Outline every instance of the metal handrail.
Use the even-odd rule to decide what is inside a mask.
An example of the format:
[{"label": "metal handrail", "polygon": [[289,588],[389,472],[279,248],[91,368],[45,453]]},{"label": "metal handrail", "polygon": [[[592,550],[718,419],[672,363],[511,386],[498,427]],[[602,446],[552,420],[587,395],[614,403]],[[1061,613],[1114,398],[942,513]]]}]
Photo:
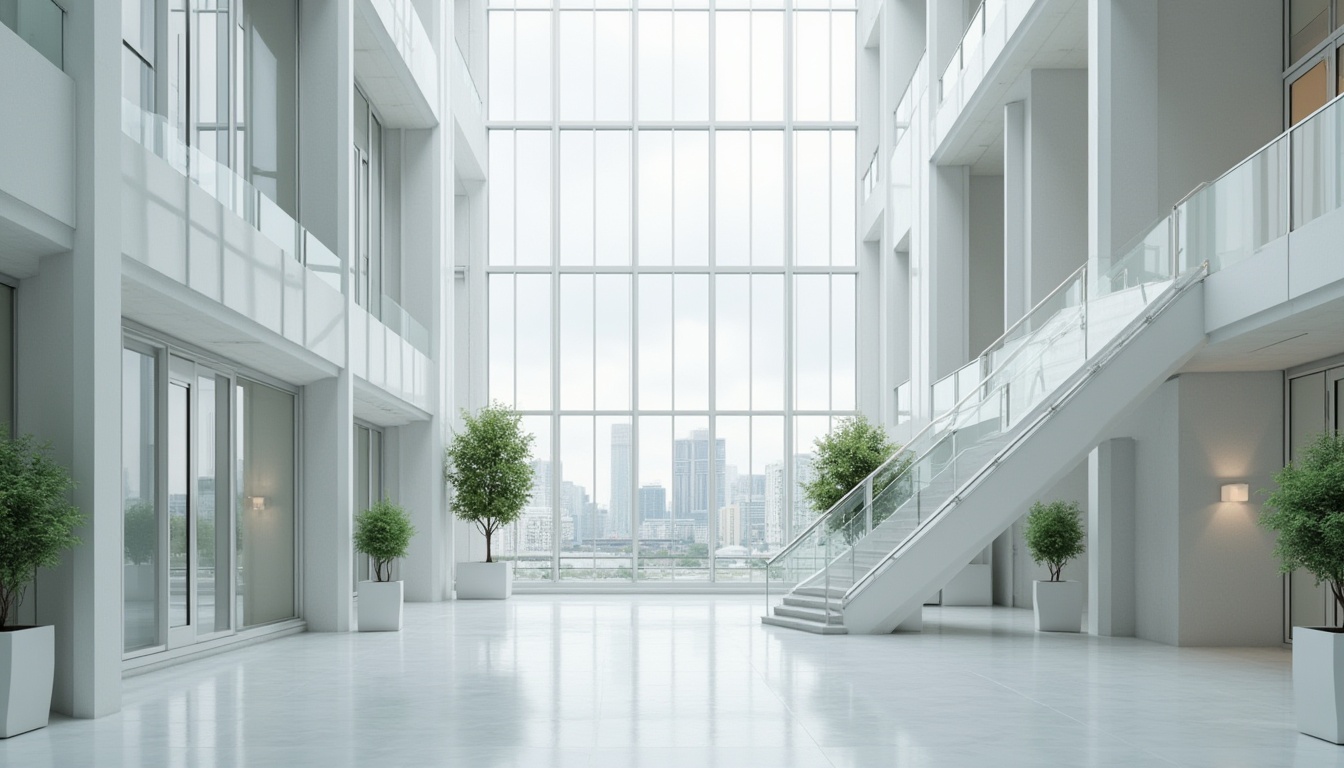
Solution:
[{"label": "metal handrail", "polygon": [[1060,388],[1064,392],[1048,404],[1046,399],[1036,406],[1037,416],[1028,426],[1020,431],[995,457],[984,464],[955,492],[927,518],[923,520],[885,556],[849,587],[841,600],[842,606],[850,601],[859,589],[912,542],[920,531],[942,516],[947,510],[956,505],[969,489],[979,482],[985,475],[1000,463],[1000,459],[1035,431],[1044,420],[1078,392],[1084,382],[1103,368],[1123,346],[1156,316],[1170,307],[1176,297],[1180,295],[1190,286],[1208,276],[1209,262],[1205,261],[1199,268],[1188,273],[1184,281],[1177,281],[1166,291],[1167,297],[1162,305],[1148,311],[1140,312],[1122,333],[1113,338],[1099,354],[1105,358],[1090,366],[1084,362]]},{"label": "metal handrail", "polygon": [[[902,446],[824,513],[819,516],[787,545],[767,561],[766,566],[769,567],[793,551],[823,522],[829,519],[838,509],[855,495],[863,491],[868,481],[910,453],[909,446],[923,437],[932,429],[947,419],[949,415],[956,412],[980,390],[990,374],[986,374],[980,380],[977,386],[973,388],[944,413],[934,417]],[[1069,285],[1082,273],[1086,272],[1088,265],[1084,264],[1039,302],[1011,328],[1009,332],[1017,328],[1040,307]],[[1003,365],[1012,362],[1021,351],[1020,347],[1012,351],[1003,361]],[[1007,331],[995,344],[1007,336]]]}]

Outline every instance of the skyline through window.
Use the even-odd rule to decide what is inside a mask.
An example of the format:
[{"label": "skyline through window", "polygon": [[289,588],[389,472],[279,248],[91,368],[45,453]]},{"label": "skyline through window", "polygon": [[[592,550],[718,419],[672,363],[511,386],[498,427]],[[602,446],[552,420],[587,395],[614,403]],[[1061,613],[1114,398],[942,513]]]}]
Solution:
[{"label": "skyline through window", "polygon": [[515,559],[520,580],[741,581],[816,517],[796,489],[810,478],[812,441],[856,408],[855,14],[853,5],[757,3],[642,3],[638,9],[605,0],[597,8],[564,0],[544,6],[491,2],[489,13],[488,397],[518,408],[536,439],[534,499],[495,551]]}]

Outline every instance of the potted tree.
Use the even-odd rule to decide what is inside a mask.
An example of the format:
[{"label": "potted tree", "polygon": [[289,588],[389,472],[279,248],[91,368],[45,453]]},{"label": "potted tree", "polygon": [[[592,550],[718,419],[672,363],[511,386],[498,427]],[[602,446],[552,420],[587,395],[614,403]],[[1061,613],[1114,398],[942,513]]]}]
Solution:
[{"label": "potted tree", "polygon": [[[803,495],[814,510],[821,514],[832,508],[892,456],[899,447],[890,441],[882,426],[871,423],[862,413],[841,420],[832,431],[814,441],[813,479],[802,487]],[[863,500],[859,499],[831,517],[827,524],[829,530],[839,532],[846,542],[851,544],[865,533],[857,525],[857,521],[865,516]],[[874,489],[875,500],[899,472],[898,467],[896,472],[884,472]],[[874,525],[881,521],[875,518]]]},{"label": "potted tree", "polygon": [[53,688],[55,635],[53,626],[13,626],[9,625],[38,567],[57,566],[64,551],[80,544],[73,531],[83,522],[83,516],[68,502],[68,493],[74,484],[66,469],[50,458],[48,447],[37,445],[29,434],[15,438],[0,435],[0,739],[47,726]]},{"label": "potted tree", "polygon": [[1081,510],[1076,502],[1055,501],[1047,504],[1039,502],[1034,504],[1027,519],[1025,535],[1026,543],[1034,562],[1047,567],[1051,576],[1048,581],[1034,581],[1033,597],[1036,627],[1039,631],[1080,632],[1085,594],[1083,582],[1061,579],[1062,569],[1067,563],[1083,553],[1085,546],[1085,534],[1081,522]]},{"label": "potted tree", "polygon": [[459,563],[457,567],[456,590],[458,599],[503,599],[511,595],[512,573],[508,564],[493,560],[493,536],[504,527],[517,520],[532,495],[533,471],[529,460],[534,436],[523,430],[520,416],[510,408],[496,403],[482,409],[474,415],[464,412],[464,426],[445,450],[445,479],[455,487],[451,507],[458,518],[476,525],[485,538],[486,558],[484,563]]},{"label": "potted tree", "polygon": [[[1278,534],[1275,553],[1285,574],[1302,569],[1312,574],[1318,582],[1328,584],[1337,606],[1344,609],[1344,436],[1326,433],[1307,448],[1299,462],[1291,463],[1275,476],[1277,488],[1267,496],[1260,523]],[[1344,629],[1333,627],[1294,627],[1292,638],[1293,684],[1298,729],[1303,733],[1338,744],[1344,743]]]},{"label": "potted tree", "polygon": [[404,581],[391,581],[393,561],[406,555],[410,541],[415,532],[408,515],[403,508],[385,499],[377,502],[356,517],[354,539],[355,549],[371,558],[373,579],[358,583],[358,631],[399,631],[402,625]]}]

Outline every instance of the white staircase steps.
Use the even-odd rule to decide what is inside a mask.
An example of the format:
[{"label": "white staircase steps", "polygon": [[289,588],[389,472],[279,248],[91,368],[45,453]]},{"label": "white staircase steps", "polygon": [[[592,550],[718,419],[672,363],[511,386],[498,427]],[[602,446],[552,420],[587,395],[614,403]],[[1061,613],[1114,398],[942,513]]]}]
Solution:
[{"label": "white staircase steps", "polygon": [[[1099,299],[1109,314],[1098,320],[1110,324],[1086,355],[1071,348],[1083,339],[1093,344],[1083,309],[1065,309],[1019,345],[1034,354],[1031,382],[1014,378],[992,396],[974,395],[970,407],[952,412],[948,428],[914,461],[919,469],[901,476],[911,496],[889,510],[874,503],[886,516],[856,541],[846,542],[839,532],[826,533],[825,546],[809,550],[804,562],[825,564],[801,580],[762,621],[767,624],[822,634],[889,633],[919,613],[926,597],[937,592],[1017,518],[1040,494],[1076,466],[1129,408],[1146,397],[1189,359],[1204,341],[1202,270],[1158,291],[1143,285],[1142,304],[1132,295],[1113,294]],[[1128,301],[1131,320],[1123,324],[1110,314]],[[879,493],[872,477],[866,483]]]}]

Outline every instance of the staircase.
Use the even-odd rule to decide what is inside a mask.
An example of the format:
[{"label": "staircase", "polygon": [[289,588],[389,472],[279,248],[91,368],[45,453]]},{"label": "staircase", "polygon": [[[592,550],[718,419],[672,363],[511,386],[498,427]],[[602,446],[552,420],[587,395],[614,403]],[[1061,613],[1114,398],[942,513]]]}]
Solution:
[{"label": "staircase", "polygon": [[1155,269],[1151,237],[1095,281],[1083,266],[976,360],[979,384],[947,412],[938,416],[894,456],[787,545],[765,566],[769,611],[762,623],[822,634],[889,633],[905,622],[918,620],[921,606],[1021,515],[1022,510],[1081,461],[1117,419],[1175,372],[1204,342],[1202,282],[1207,265],[1173,279],[1169,253],[1155,255],[1168,269]]}]

